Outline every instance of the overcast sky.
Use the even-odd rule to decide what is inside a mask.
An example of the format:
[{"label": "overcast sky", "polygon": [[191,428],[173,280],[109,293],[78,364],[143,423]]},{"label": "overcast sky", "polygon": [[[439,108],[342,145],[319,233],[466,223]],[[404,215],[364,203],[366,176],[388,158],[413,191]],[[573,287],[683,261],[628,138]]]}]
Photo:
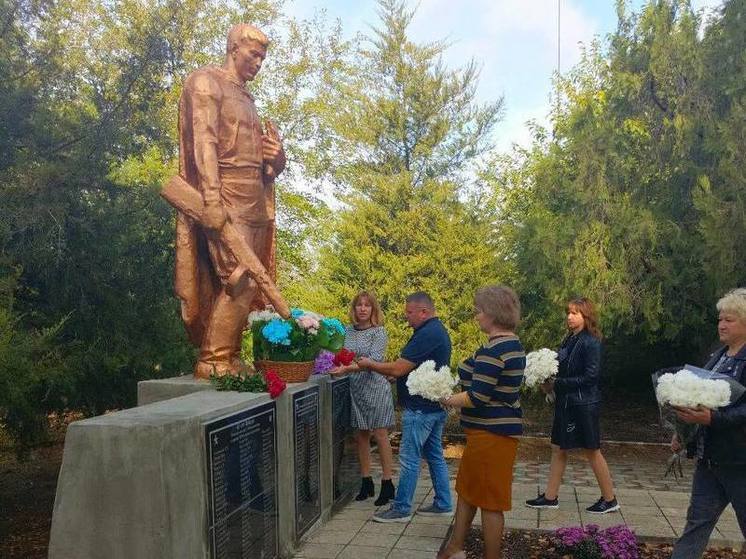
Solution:
[{"label": "overcast sky", "polygon": [[[569,69],[580,59],[580,45],[589,43],[594,36],[604,36],[616,28],[615,1],[611,0],[420,0],[410,31],[410,37],[418,43],[447,38],[452,44],[443,58],[449,66],[459,66],[472,57],[482,66],[478,95],[481,101],[491,101],[503,94],[505,99],[505,115],[496,132],[496,143],[500,149],[508,149],[512,143],[525,144],[529,137],[526,121],[533,118],[544,124],[551,107],[552,75],[557,66],[557,21],[559,1],[561,14],[560,50],[562,71]],[[300,18],[309,18],[322,9],[332,19],[340,19],[345,36],[351,37],[358,32],[367,32],[370,24],[378,24],[375,0],[293,0],[286,5],[290,14]],[[693,8],[711,10],[721,5],[723,0],[692,0]],[[636,8],[643,4],[643,0],[632,0],[632,7]]]}]

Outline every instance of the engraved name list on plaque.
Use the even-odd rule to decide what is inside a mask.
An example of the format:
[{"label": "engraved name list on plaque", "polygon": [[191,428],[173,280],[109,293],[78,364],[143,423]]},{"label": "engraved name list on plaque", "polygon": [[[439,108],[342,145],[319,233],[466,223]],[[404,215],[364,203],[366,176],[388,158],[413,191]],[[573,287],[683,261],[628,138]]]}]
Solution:
[{"label": "engraved name list on plaque", "polygon": [[320,446],[319,442],[320,412],[320,390],[317,385],[293,394],[293,416],[295,479],[295,536],[299,539],[321,517],[320,478]]},{"label": "engraved name list on plaque", "polygon": [[277,556],[277,473],[276,410],[273,401],[205,424],[205,436],[208,482],[208,533],[211,559],[270,559]]},{"label": "engraved name list on plaque", "polygon": [[358,481],[358,476],[356,452],[356,446],[354,438],[354,431],[351,425],[351,405],[350,382],[348,377],[333,379],[331,388],[332,398],[332,448],[333,502],[335,506],[341,505],[356,488]]}]

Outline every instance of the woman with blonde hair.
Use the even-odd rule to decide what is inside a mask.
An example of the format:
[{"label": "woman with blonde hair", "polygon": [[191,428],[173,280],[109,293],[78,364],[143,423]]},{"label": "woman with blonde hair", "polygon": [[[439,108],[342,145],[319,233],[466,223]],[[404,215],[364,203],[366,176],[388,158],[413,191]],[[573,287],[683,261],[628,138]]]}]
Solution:
[{"label": "woman with blonde hair", "polygon": [[[702,556],[714,528],[727,505],[732,504],[742,535],[746,538],[746,396],[742,396],[739,400],[727,406],[715,409],[703,408],[677,408],[677,414],[682,422],[700,426],[697,435],[687,449],[687,456],[698,459],[692,482],[691,500],[688,508],[686,525],[672,552],[672,559],[690,559]],[[746,385],[746,287],[730,291],[717,302],[719,340],[724,345],[711,355],[703,368],[730,377],[742,385]],[[673,452],[681,451],[681,443],[675,435],[671,444]]]},{"label": "woman with blonde hair", "polygon": [[559,507],[558,493],[567,462],[569,449],[582,449],[595,475],[601,491],[600,500],[585,509],[588,513],[603,514],[619,510],[608,465],[600,450],[600,415],[601,393],[600,389],[601,337],[596,309],[587,297],[579,297],[568,302],[566,316],[568,332],[558,351],[559,369],[556,379],[543,385],[543,390],[548,393],[554,391],[556,397],[551,439],[552,449],[549,478],[545,492],[534,499],[525,502],[528,507],[540,509],[555,509]]},{"label": "woman with blonde hair", "polygon": [[[387,432],[395,424],[393,400],[390,384],[385,377],[361,369],[355,361],[349,365],[338,367],[329,373],[334,374],[349,373],[351,397],[351,426],[358,431],[356,436],[361,476],[361,489],[355,500],[361,501],[374,496],[375,489],[371,474],[370,441],[371,433],[376,440],[382,467],[382,478],[380,494],[374,505],[381,506],[386,504],[395,496],[395,488],[392,481],[393,465],[393,455]],[[383,325],[383,315],[375,297],[370,291],[361,291],[351,301],[349,312],[350,325],[346,329],[344,348],[355,353],[357,358],[365,357],[377,361],[384,361],[387,342],[387,335]]]},{"label": "woman with blonde hair", "polygon": [[501,555],[501,543],[504,524],[504,512],[511,509],[512,477],[518,442],[517,436],[522,433],[522,412],[519,398],[525,363],[524,349],[515,332],[520,320],[520,302],[514,291],[506,286],[496,285],[479,289],[475,295],[475,320],[488,339],[473,355],[459,364],[458,370],[462,391],[442,401],[445,406],[461,408],[461,424],[466,435],[466,445],[460,464],[455,487],[458,498],[454,528],[449,542],[438,555],[438,559],[465,559],[464,543],[477,509],[481,510],[485,559],[498,559]]}]

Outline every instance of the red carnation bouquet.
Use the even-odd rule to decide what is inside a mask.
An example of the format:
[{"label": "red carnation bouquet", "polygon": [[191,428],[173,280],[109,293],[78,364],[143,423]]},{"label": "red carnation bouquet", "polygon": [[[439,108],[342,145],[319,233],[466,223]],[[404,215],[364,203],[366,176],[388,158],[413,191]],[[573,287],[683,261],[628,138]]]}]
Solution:
[{"label": "red carnation bouquet", "polygon": [[270,369],[265,372],[264,378],[270,397],[274,399],[278,397],[287,387],[286,382],[281,379],[278,375],[276,371]]},{"label": "red carnation bouquet", "polygon": [[348,366],[355,360],[356,354],[353,352],[345,348],[343,348],[334,355],[333,364],[336,366]]}]

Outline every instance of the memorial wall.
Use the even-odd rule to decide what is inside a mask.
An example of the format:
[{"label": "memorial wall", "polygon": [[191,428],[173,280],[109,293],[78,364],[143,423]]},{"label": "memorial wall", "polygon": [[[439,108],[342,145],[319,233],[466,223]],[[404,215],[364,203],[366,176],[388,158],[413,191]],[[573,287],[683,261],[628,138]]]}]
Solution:
[{"label": "memorial wall", "polygon": [[[54,508],[49,559],[162,559],[167,556],[182,559],[268,559],[291,556],[296,547],[330,519],[335,510],[353,496],[358,480],[356,452],[350,422],[349,380],[321,377],[307,383],[293,384],[275,401],[266,394],[243,394],[211,390],[195,379],[192,394],[188,382],[166,378],[160,386],[153,380],[138,388],[142,399],[153,403],[71,424],[67,437]],[[167,398],[172,388],[178,397]]]}]

